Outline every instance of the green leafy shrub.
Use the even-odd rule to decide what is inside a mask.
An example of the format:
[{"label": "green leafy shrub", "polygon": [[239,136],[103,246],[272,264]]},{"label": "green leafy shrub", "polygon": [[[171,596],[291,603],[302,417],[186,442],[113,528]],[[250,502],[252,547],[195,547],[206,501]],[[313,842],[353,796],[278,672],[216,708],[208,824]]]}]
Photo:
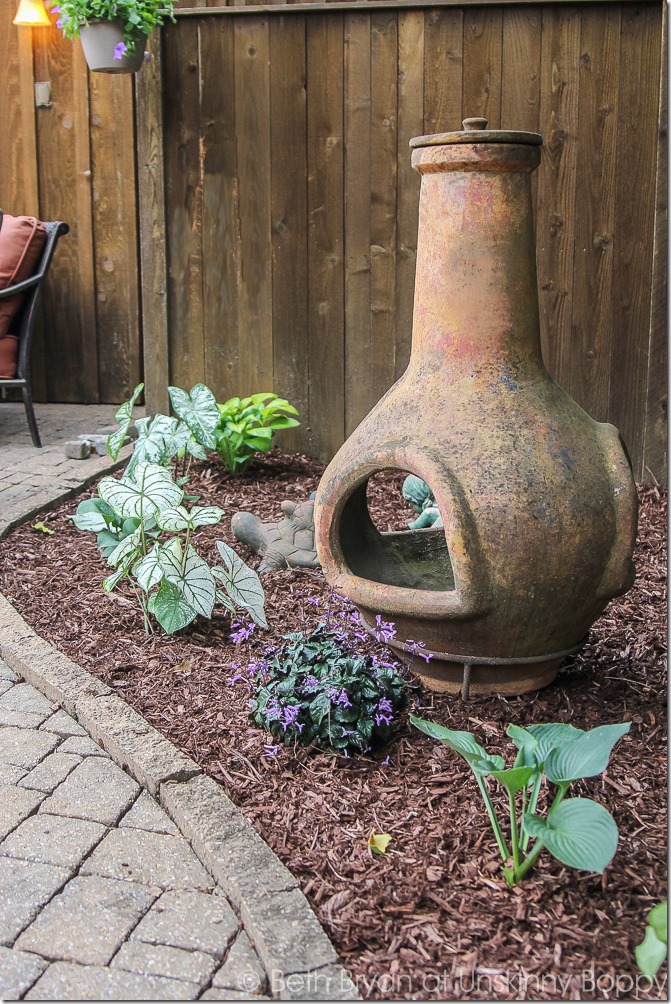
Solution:
[{"label": "green leafy shrub", "polygon": [[[559,862],[579,870],[602,873],[616,852],[619,835],[615,820],[604,807],[590,799],[578,797],[565,799],[568,788],[573,781],[598,775],[606,769],[614,745],[630,729],[630,723],[599,726],[587,732],[566,724],[539,724],[524,728],[511,724],[506,731],[519,751],[512,768],[507,769],[503,757],[488,754],[469,732],[451,730],[437,724],[410,716],[411,723],[433,738],[440,740],[463,757],[476,777],[504,864],[503,872],[509,887],[521,880],[535,862],[544,846]],[[485,777],[492,777],[503,786],[508,796],[511,845],[509,849],[485,782]],[[545,819],[535,812],[543,778],[556,786],[556,794]],[[518,822],[516,799],[521,800],[521,816]],[[534,842],[528,851],[531,838]]]},{"label": "green leafy shrub", "polygon": [[655,976],[667,955],[668,927],[668,902],[664,900],[655,906],[648,914],[647,923],[644,939],[635,949],[636,960],[639,970],[651,981]]},{"label": "green leafy shrub", "polygon": [[[270,449],[275,431],[296,426],[300,423],[291,416],[299,414],[290,403],[272,393],[261,393],[242,399],[235,397],[219,405],[214,395],[204,384],[197,384],[188,393],[176,387],[168,387],[171,403],[177,418],[159,414],[151,418],[142,418],[134,422],[139,436],[126,472],[131,474],[139,463],[149,462],[167,466],[174,460],[182,460],[187,456],[207,460],[207,451],[216,452],[229,473],[237,473],[246,469],[255,452],[266,452]],[[120,428],[108,438],[108,453],[116,460],[133,421],[132,410],[144,386],[140,384],[136,387],[130,400],[122,404],[115,415]]]},{"label": "green leafy shrub", "polygon": [[255,697],[252,701],[252,714],[256,723],[265,727],[275,738],[288,744],[296,741],[302,746],[314,745],[321,749],[330,749],[345,755],[364,752],[386,742],[390,736],[394,713],[406,703],[404,684],[392,664],[377,662],[373,657],[356,654],[343,647],[342,641],[322,625],[309,633],[299,632],[285,636],[284,643],[264,660],[257,673]]},{"label": "green leafy shrub", "polygon": [[78,37],[82,28],[93,21],[118,21],[122,27],[127,55],[134,50],[138,34],[149,36],[154,28],[163,24],[166,19],[174,20],[173,3],[169,0],[59,0],[51,5],[52,11],[61,14],[56,24],[62,31],[65,38],[72,39]]},{"label": "green leafy shrub", "polygon": [[280,429],[294,427],[300,424],[294,417],[299,413],[289,402],[271,393],[259,393],[245,398],[233,397],[218,406],[220,417],[215,433],[217,453],[227,470],[232,473],[241,472],[246,468],[255,452],[266,452],[270,449],[275,432]]},{"label": "green leafy shrub", "polygon": [[263,589],[256,573],[224,542],[216,542],[223,564],[211,567],[192,544],[192,535],[198,528],[218,524],[224,512],[217,506],[194,506],[188,511],[183,504],[184,492],[164,466],[143,462],[119,479],[104,477],[98,485],[98,498],[82,501],[72,519],[78,529],[96,532],[99,549],[114,570],[103,582],[104,591],[110,592],[125,578],[136,586],[147,632],[151,630],[151,614],[168,634],[188,626],[197,615],[210,618],[217,599],[231,612],[242,606],[261,627],[266,627]]}]

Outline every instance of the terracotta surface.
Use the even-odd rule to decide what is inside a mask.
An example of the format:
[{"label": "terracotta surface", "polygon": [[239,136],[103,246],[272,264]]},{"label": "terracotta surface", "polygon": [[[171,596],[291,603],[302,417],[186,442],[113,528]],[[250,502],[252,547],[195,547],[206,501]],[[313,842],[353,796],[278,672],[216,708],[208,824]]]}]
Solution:
[{"label": "terracotta surface", "polygon": [[[330,584],[354,601],[370,626],[378,615],[396,624],[396,644],[420,640],[436,655],[426,668],[427,683],[443,690],[461,690],[464,664],[470,664],[471,691],[521,693],[551,682],[565,652],[578,646],[609,599],[627,590],[632,583],[637,504],[630,466],[616,428],[593,421],[549,376],[541,357],[530,178],[540,159],[540,135],[485,130],[483,120],[473,120],[465,132],[417,138],[411,142],[413,167],[422,175],[411,361],[406,372],[357,428],[325,471],[316,500],[316,540],[320,560]],[[421,476],[433,490],[445,527],[381,534],[371,521],[366,504],[366,483],[375,472],[389,467]],[[502,663],[481,668],[478,661]]]}]

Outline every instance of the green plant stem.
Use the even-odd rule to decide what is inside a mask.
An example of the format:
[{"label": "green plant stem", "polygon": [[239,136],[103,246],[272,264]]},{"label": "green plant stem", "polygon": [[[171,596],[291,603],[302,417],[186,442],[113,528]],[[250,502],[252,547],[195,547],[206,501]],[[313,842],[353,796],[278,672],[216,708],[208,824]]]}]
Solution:
[{"label": "green plant stem", "polygon": [[476,773],[476,779],[485,803],[490,822],[494,833],[499,850],[504,862],[511,856],[488,792],[483,779]]},{"label": "green plant stem", "polygon": [[510,818],[513,865],[514,871],[517,872],[520,866],[520,857],[519,834],[517,820],[515,796],[508,791]]},{"label": "green plant stem", "polygon": [[[515,884],[521,880],[531,868],[535,862],[544,846],[543,842],[538,838],[527,856],[519,865],[514,865],[512,880],[510,884]],[[559,784],[558,789],[552,804],[548,812],[548,816],[562,801],[569,787],[570,782],[563,782]]]},{"label": "green plant stem", "polygon": [[[539,795],[542,779],[542,775],[539,768],[539,772],[535,777],[532,791],[527,808],[522,810],[532,815],[535,811]],[[522,822],[521,841],[521,849],[523,853],[526,852],[530,839],[530,835],[524,831],[524,827]]]}]

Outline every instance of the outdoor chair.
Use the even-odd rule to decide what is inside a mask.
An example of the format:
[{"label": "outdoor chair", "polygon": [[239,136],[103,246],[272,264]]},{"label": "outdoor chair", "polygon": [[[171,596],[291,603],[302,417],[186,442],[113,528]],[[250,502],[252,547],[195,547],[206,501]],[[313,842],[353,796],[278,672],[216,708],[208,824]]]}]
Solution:
[{"label": "outdoor chair", "polygon": [[[0,288],[7,282],[11,283],[0,290],[0,389],[4,398],[7,388],[20,388],[33,444],[36,448],[41,446],[32,400],[31,371],[31,348],[38,307],[44,284],[59,238],[70,230],[68,224],[59,221],[41,223],[28,217],[4,217],[4,222],[12,221],[14,241],[2,237],[3,215],[0,210]],[[27,223],[29,232],[23,246],[16,225]]]}]

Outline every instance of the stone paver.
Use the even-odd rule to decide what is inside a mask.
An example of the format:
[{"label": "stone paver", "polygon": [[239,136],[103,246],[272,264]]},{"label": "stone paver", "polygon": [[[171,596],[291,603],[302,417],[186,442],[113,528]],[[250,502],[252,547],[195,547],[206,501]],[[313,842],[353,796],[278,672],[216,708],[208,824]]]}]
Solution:
[{"label": "stone paver", "polygon": [[199,990],[197,984],[160,977],[136,974],[106,967],[86,966],[63,962],[56,962],[51,965],[24,998],[28,1000],[65,1000],[128,1001],[171,1000],[196,1000]]},{"label": "stone paver", "polygon": [[52,792],[75,768],[81,762],[81,758],[70,754],[64,754],[57,751],[49,755],[21,779],[20,786],[25,788],[34,789],[48,794]]},{"label": "stone paver", "polygon": [[43,802],[40,811],[92,820],[102,823],[109,826],[115,824],[137,797],[140,791],[139,785],[108,758],[92,757],[82,761],[67,777],[54,793]]},{"label": "stone paver", "polygon": [[70,868],[75,868],[100,840],[106,832],[106,827],[96,822],[80,819],[39,813],[27,819],[10,834],[0,845],[0,854],[29,861],[35,861]]},{"label": "stone paver", "polygon": [[143,791],[134,804],[122,818],[119,822],[119,827],[128,827],[166,834],[178,835],[180,831],[170,818],[146,791]]},{"label": "stone paver", "polygon": [[51,733],[43,732],[35,732],[25,729],[9,726],[2,726],[0,730],[0,765],[4,762],[8,764],[31,769],[35,766],[58,746],[59,738]]},{"label": "stone paver", "polygon": [[30,791],[19,786],[7,785],[0,789],[0,840],[5,837],[36,810],[44,797],[43,793]]},{"label": "stone paver", "polygon": [[33,728],[38,726],[51,716],[54,710],[52,703],[28,683],[18,683],[6,692],[0,696],[0,725]]},{"label": "stone paver", "polygon": [[65,883],[70,875],[69,871],[60,867],[0,857],[0,945],[12,946],[20,933],[38,914],[40,910]]},{"label": "stone paver", "polygon": [[48,962],[39,956],[2,947],[0,951],[0,986],[2,990],[2,999],[7,1000],[18,1000],[34,983],[47,967]]},{"label": "stone paver", "polygon": [[69,715],[62,709],[60,709],[43,722],[42,729],[53,732],[64,738],[72,736],[86,736],[86,731]]},{"label": "stone paver", "polygon": [[81,875],[93,874],[169,888],[213,888],[213,880],[183,838],[128,828],[112,830],[81,868]]},{"label": "stone paver", "polygon": [[168,946],[150,944],[138,941],[131,941],[123,944],[112,961],[111,967],[138,973],[186,980],[197,984],[202,988],[207,984],[217,964],[215,957],[196,951],[189,951]]},{"label": "stone paver", "polygon": [[181,890],[172,890],[164,893],[138,925],[130,937],[146,942],[205,952],[221,959],[239,930],[239,920],[226,899],[220,895]]},{"label": "stone paver", "polygon": [[46,958],[95,965],[107,965],[123,941],[159,894],[160,889],[134,883],[101,878],[97,876],[80,877],[72,879],[61,893],[52,900],[16,942],[17,949],[35,952]]},{"label": "stone paver", "polygon": [[265,970],[247,935],[244,931],[240,931],[227,956],[223,965],[214,975],[212,982],[213,988],[226,988],[241,991],[250,991],[260,992],[265,989],[267,980]]}]

